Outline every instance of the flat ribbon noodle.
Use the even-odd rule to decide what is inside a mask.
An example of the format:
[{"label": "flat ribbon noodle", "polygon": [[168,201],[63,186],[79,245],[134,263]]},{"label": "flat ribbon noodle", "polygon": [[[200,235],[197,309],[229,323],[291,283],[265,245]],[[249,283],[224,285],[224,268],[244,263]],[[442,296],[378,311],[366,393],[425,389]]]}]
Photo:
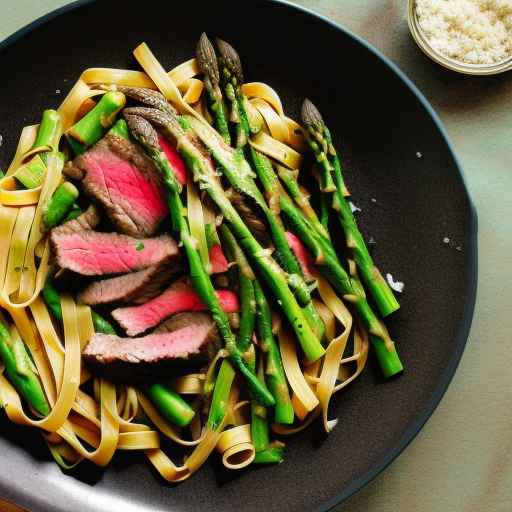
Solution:
[{"label": "flat ribbon noodle", "polygon": [[249,99],[254,98],[260,98],[264,100],[271,105],[280,116],[284,116],[284,112],[282,104],[279,96],[276,91],[266,84],[261,82],[252,82],[250,83],[244,83],[241,87],[242,91]]},{"label": "flat ribbon noodle", "polygon": [[175,67],[167,73],[169,77],[174,83],[178,88],[189,79],[194,77],[200,73],[199,65],[196,59],[192,58]]},{"label": "flat ribbon noodle", "polygon": [[278,335],[281,356],[285,373],[289,384],[292,390],[304,408],[309,412],[316,408],[319,403],[318,399],[304,377],[297,356],[297,350],[295,342],[291,333],[280,328]]},{"label": "flat ribbon noodle", "polygon": [[301,164],[301,155],[292,148],[273,138],[263,131],[261,131],[248,141],[255,149],[276,160],[290,169],[298,169]]},{"label": "flat ribbon noodle", "polygon": [[[15,308],[22,308],[27,306],[36,299],[44,284],[48,270],[48,261],[50,253],[49,241],[46,240],[41,260],[36,271],[35,253],[36,247],[43,237],[42,228],[42,220],[43,210],[47,200],[51,197],[60,182],[62,173],[62,161],[51,154],[48,159],[48,167],[37,207],[30,206],[21,208],[11,237],[7,275],[1,295],[2,301],[9,306]],[[18,290],[18,301],[14,302],[10,297]]]},{"label": "flat ribbon noodle", "polygon": [[[179,482],[188,478],[202,466],[216,446],[226,423],[228,414],[226,414],[224,420],[215,432],[209,428],[205,429],[204,434],[201,441],[187,459],[184,465],[178,466],[161,450],[147,450],[145,453],[149,460],[165,480],[171,482]],[[236,401],[238,394],[238,389],[232,389],[229,400],[231,408]]]},{"label": "flat ribbon noodle", "polygon": [[335,386],[341,359],[346,347],[348,339],[352,326],[352,316],[341,300],[335,293],[331,286],[323,277],[319,276],[317,279],[319,293],[324,303],[331,311],[343,327],[342,333],[329,341],[323,361],[323,364],[318,383],[316,387],[316,393],[319,400],[322,412],[324,427],[327,433],[331,429],[327,418],[329,401],[334,391]]},{"label": "flat ribbon noodle", "polygon": [[251,464],[255,456],[255,450],[252,443],[251,432],[251,428],[250,424],[243,424],[223,431],[218,440],[216,448],[222,455],[222,459],[223,465],[229,469],[241,469]]},{"label": "flat ribbon noodle", "polygon": [[16,171],[23,161],[27,152],[30,150],[34,143],[37,135],[38,125],[30,125],[32,126],[27,126],[22,129],[15,154],[11,163],[6,172],[6,176],[10,176]]},{"label": "flat ribbon noodle", "polygon": [[3,290],[5,281],[7,276],[7,270],[10,251],[6,249],[10,246],[11,240],[19,211],[19,209],[7,207],[0,205],[0,246],[2,249],[0,252],[0,290]]},{"label": "flat ribbon noodle", "polygon": [[204,218],[202,205],[196,185],[191,179],[186,188],[187,198],[187,216],[189,221],[190,233],[196,244],[204,267],[207,273],[211,273],[211,266],[207,242],[206,238]]},{"label": "flat ribbon noodle", "polygon": [[250,100],[251,104],[259,111],[265,121],[271,136],[283,143],[288,143],[290,137],[288,126],[284,120],[272,107],[268,102],[261,98],[257,97]]}]

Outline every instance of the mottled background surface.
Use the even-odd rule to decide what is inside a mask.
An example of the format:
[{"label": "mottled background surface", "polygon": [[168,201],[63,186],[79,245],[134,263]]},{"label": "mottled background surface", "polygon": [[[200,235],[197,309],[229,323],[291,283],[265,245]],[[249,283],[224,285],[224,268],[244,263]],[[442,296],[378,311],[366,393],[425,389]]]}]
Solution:
[{"label": "mottled background surface", "polygon": [[[405,0],[302,0],[296,2],[336,21],[366,39],[394,61],[420,88],[444,121],[464,169],[467,183],[479,215],[479,286],[475,316],[466,352],[451,387],[431,419],[406,451],[379,477],[337,510],[356,512],[509,512],[512,508],[512,191],[512,73],[489,78],[475,78],[456,75],[432,63],[417,49],[409,35],[405,16]],[[68,0],[1,0],[0,40],[45,13],[66,4]],[[0,502],[0,511],[12,512],[10,508]],[[344,66],[341,53],[335,65]]]}]

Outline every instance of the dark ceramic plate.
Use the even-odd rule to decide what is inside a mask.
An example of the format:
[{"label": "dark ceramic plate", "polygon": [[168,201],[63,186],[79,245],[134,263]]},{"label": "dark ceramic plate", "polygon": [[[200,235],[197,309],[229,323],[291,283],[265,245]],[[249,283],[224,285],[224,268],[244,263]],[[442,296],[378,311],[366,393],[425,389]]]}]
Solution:
[{"label": "dark ceramic plate", "polygon": [[[438,404],[453,375],[464,348],[473,312],[477,275],[476,217],[455,157],[438,118],[416,88],[391,63],[364,42],[328,20],[286,3],[256,0],[235,9],[231,1],[219,1],[196,4],[172,2],[79,2],[43,18],[4,42],[0,50],[0,68],[8,79],[2,82],[0,129],[4,141],[0,154],[0,165],[4,168],[13,152],[21,127],[37,121],[42,110],[57,105],[85,67],[135,67],[130,51],[145,40],[168,69],[192,56],[200,32],[223,36],[237,47],[243,59],[248,80],[266,81],[278,91],[290,116],[296,117],[302,97],[311,97],[324,114],[340,148],[355,203],[364,210],[359,215],[365,234],[376,239],[376,258],[380,267],[405,283],[401,310],[388,322],[407,369],[402,377],[383,383],[372,359],[364,375],[333,401],[332,413],[341,420],[331,435],[324,437],[318,425],[289,440],[285,463],[280,466],[226,473],[213,457],[198,474],[177,487],[164,484],[139,454],[119,454],[105,472],[84,464],[73,476],[65,476],[50,459],[37,434],[11,425],[0,417],[0,494],[33,511],[79,512],[235,510],[325,510],[347,498],[385,468],[411,441]],[[454,245],[442,243],[448,236]]]}]

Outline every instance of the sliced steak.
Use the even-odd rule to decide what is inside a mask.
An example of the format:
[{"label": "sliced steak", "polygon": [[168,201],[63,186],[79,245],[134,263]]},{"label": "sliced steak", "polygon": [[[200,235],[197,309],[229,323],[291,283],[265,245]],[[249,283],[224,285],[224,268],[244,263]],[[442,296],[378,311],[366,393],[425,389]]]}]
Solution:
[{"label": "sliced steak", "polygon": [[170,236],[164,235],[156,238],[140,239],[114,233],[105,233],[88,230],[78,232],[62,233],[54,229],[51,234],[51,240],[57,262],[61,268],[69,269],[79,274],[91,276],[95,275],[116,274],[131,272],[162,263],[178,255],[178,248],[176,243]]},{"label": "sliced steak", "polygon": [[217,328],[210,314],[205,312],[181,312],[173,315],[157,326],[151,334],[158,334],[176,331],[188,326],[200,324],[201,325],[210,324],[209,341],[215,341],[219,339]]},{"label": "sliced steak", "polygon": [[120,232],[132,236],[145,237],[153,235],[168,211],[165,198],[165,191],[162,185],[159,174],[152,162],[137,145],[130,141],[114,135],[107,135],[84,154],[79,156],[65,168],[65,173],[76,179],[82,179],[84,191],[103,205],[109,217]]},{"label": "sliced steak", "polygon": [[54,228],[52,232],[54,232],[62,234],[80,232],[86,230],[92,230],[100,223],[101,219],[100,214],[97,207],[91,204],[87,209],[87,210],[74,219],[66,222]]},{"label": "sliced steak", "polygon": [[[112,311],[112,316],[121,326],[129,336],[134,336],[154,327],[170,316],[180,312],[189,311],[203,311],[207,309],[198,295],[188,283],[181,281],[174,283],[160,295],[145,303],[139,306],[118,308]],[[227,290],[220,290],[215,293],[219,299],[221,307],[228,313],[239,312],[239,302],[236,294]]]},{"label": "sliced steak", "polygon": [[181,266],[176,258],[172,257],[170,261],[166,261],[161,264],[155,265],[139,271],[114,277],[92,282],[85,287],[78,295],[78,300],[83,303],[91,306],[95,305],[112,303],[116,302],[141,304],[151,299],[160,293],[165,285],[169,283],[173,275],[180,270]]},{"label": "sliced steak", "polygon": [[203,364],[207,358],[209,344],[216,339],[217,334],[213,320],[209,314],[196,313],[192,316],[177,318],[172,326],[177,328],[169,332],[160,332],[137,338],[124,338],[113,335],[96,334],[92,336],[83,353],[83,357],[99,373],[119,379],[127,379],[139,375],[156,375],[160,372],[168,374],[172,369],[176,374],[190,366]]}]

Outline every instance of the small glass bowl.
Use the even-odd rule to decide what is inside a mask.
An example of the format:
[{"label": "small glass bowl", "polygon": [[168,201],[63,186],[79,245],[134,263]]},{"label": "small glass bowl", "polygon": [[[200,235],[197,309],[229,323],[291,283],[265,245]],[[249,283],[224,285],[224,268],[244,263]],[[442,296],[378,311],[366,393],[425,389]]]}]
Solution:
[{"label": "small glass bowl", "polygon": [[415,6],[416,0],[408,0],[408,11],[407,16],[409,28],[412,36],[419,47],[426,55],[439,64],[451,70],[461,73],[473,75],[492,75],[501,73],[512,70],[512,56],[501,62],[490,64],[470,64],[458,61],[444,55],[432,47],[420,26],[417,16]]}]

